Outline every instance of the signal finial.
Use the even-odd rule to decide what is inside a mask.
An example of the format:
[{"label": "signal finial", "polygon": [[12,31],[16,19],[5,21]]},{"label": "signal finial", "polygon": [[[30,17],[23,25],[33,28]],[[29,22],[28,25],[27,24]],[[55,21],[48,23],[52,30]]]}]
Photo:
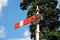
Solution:
[{"label": "signal finial", "polygon": [[38,12],[41,10],[38,8],[38,4],[36,10]]}]

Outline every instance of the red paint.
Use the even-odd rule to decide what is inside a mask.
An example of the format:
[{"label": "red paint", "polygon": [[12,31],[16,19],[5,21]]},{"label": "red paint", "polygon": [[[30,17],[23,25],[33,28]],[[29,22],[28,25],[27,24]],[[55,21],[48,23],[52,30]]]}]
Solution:
[{"label": "red paint", "polygon": [[[23,21],[23,26],[32,22],[36,20],[35,19],[41,18],[40,17],[40,15],[35,15],[37,16],[32,16],[24,20]],[[15,27],[15,29],[20,28],[20,22],[17,22],[15,25],[14,29]]]},{"label": "red paint", "polygon": [[37,16],[36,14],[36,19],[39,19],[40,18],[40,14],[38,14]]},{"label": "red paint", "polygon": [[28,24],[34,21],[35,17],[36,16],[32,16],[28,18],[23,21],[24,25]]},{"label": "red paint", "polygon": [[15,25],[14,29],[16,29],[20,27],[20,22],[17,22]]}]

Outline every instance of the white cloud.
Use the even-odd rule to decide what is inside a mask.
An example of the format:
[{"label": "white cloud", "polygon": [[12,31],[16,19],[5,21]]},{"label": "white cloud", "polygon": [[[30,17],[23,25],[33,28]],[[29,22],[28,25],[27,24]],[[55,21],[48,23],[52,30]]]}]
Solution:
[{"label": "white cloud", "polygon": [[15,38],[13,39],[7,39],[10,40],[32,40],[29,38]]},{"label": "white cloud", "polygon": [[0,38],[5,38],[5,28],[2,26],[0,26]]},{"label": "white cloud", "polygon": [[30,33],[27,29],[24,33],[25,38],[26,37],[30,37]]},{"label": "white cloud", "polygon": [[25,38],[17,38],[7,39],[10,40],[31,40],[30,35],[30,33],[27,29],[24,33]]},{"label": "white cloud", "polygon": [[57,9],[58,7],[60,9],[59,5],[60,7],[60,0],[56,0],[58,1]]},{"label": "white cloud", "polygon": [[0,18],[2,15],[1,11],[2,13],[2,8],[6,6],[7,6],[8,0],[0,0]]}]

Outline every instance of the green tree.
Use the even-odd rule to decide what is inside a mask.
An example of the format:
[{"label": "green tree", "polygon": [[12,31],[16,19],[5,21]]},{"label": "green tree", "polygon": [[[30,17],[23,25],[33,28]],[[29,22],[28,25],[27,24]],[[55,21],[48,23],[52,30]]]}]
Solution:
[{"label": "green tree", "polygon": [[[41,30],[40,35],[41,37],[39,38],[43,38],[48,39],[48,36],[51,35],[55,35],[56,33],[56,37],[58,35],[59,35],[60,31],[56,31],[57,29],[58,27],[59,29],[60,21],[58,21],[58,16],[60,13],[60,11],[57,7],[56,9],[58,2],[57,0],[22,0],[22,2],[20,4],[20,8],[23,10],[28,10],[27,14],[27,18],[31,16],[36,15],[36,8],[38,4],[40,11],[39,13],[42,15],[43,19],[44,20],[39,20],[40,28],[40,32]],[[36,24],[37,20],[36,22],[32,22],[30,26],[29,26],[31,34],[31,38],[34,38],[34,40],[35,40],[35,32],[36,28]],[[58,33],[59,34],[57,34],[57,33]],[[58,36],[58,37],[59,37],[59,36]]]}]

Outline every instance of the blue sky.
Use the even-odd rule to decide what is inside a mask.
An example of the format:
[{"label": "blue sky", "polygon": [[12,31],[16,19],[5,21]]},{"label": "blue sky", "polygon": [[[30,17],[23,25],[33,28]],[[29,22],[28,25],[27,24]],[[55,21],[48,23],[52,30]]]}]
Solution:
[{"label": "blue sky", "polygon": [[[27,13],[27,9],[26,11],[21,10],[19,6],[19,3],[23,0],[2,0],[4,1],[0,0],[0,4],[1,4],[0,7],[1,5],[0,12],[0,40],[14,40],[12,39],[16,40],[14,39],[19,40],[24,40],[24,39],[28,40],[26,39],[30,40],[30,36],[29,33],[30,35],[29,30],[29,24],[22,27],[16,30],[14,28],[14,24],[17,22],[22,20],[26,18]],[[58,7],[60,3],[59,2],[57,7],[60,8]],[[58,1],[60,2],[59,0]],[[2,1],[3,2],[1,2],[1,1]]]}]

